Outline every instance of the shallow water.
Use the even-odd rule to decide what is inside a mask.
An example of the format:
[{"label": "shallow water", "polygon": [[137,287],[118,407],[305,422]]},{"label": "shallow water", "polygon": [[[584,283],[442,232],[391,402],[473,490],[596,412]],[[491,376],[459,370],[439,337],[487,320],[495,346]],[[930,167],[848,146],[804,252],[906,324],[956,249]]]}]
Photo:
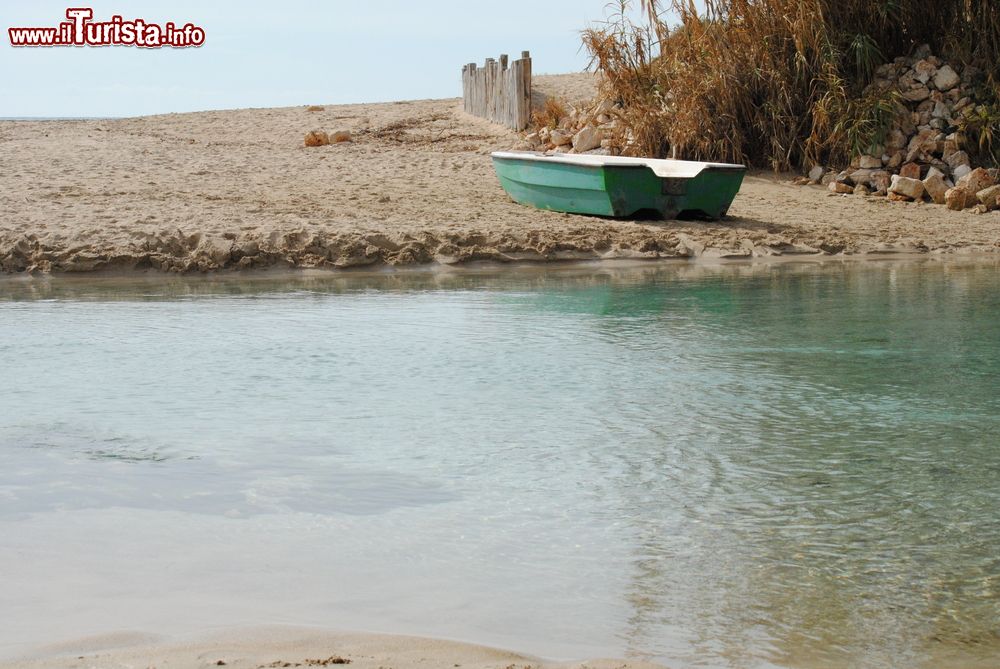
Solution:
[{"label": "shallow water", "polygon": [[211,627],[264,623],[307,624],[457,638],[556,657],[641,655],[678,667],[993,666],[1000,653],[1000,391],[1000,266],[993,262],[920,262],[698,267],[688,265],[561,271],[324,277],[0,282],[0,655],[12,656],[45,642],[126,629],[186,634]]}]

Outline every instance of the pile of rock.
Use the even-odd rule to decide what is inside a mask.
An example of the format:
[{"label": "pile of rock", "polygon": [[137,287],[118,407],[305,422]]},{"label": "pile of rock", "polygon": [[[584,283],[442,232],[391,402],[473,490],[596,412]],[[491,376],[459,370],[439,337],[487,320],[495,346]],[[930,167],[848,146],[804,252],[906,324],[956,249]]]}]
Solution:
[{"label": "pile of rock", "polygon": [[954,209],[975,208],[984,211],[1000,208],[994,188],[1000,179],[997,170],[974,169],[968,154],[962,150],[958,125],[962,116],[977,109],[972,86],[980,73],[975,67],[960,68],[944,62],[930,53],[929,47],[923,46],[911,57],[901,57],[878,68],[873,86],[883,90],[897,88],[901,99],[899,112],[883,146],[875,147],[871,154],[857,157],[848,169],[837,173],[820,166],[814,167],[800,183],[822,183],[835,193],[885,196],[894,201],[931,201]]},{"label": "pile of rock", "polygon": [[543,127],[526,135],[524,139],[530,149],[550,151],[558,153],[574,153],[607,154],[612,146],[611,137],[616,127],[615,113],[618,107],[610,101],[604,100],[585,108],[572,107],[567,114],[560,119],[555,128]]}]

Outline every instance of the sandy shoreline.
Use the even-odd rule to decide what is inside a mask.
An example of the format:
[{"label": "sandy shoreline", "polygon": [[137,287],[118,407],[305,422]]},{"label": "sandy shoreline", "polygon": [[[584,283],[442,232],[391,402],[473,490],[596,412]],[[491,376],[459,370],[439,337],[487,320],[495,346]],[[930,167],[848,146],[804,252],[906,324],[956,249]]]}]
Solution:
[{"label": "sandy shoreline", "polygon": [[167,639],[140,633],[122,633],[76,640],[44,647],[25,657],[0,661],[0,669],[120,669],[126,667],[191,669],[224,666],[240,669],[258,669],[285,667],[350,665],[359,669],[409,669],[419,667],[460,667],[468,669],[655,669],[662,666],[639,660],[618,660],[604,659],[564,662],[552,662],[499,649],[447,640],[405,636],[358,633],[337,633],[319,629],[278,626],[264,626],[225,631],[184,640]]},{"label": "sandy shoreline", "polygon": [[[488,153],[518,146],[516,134],[461,112],[458,99],[328,107],[313,113],[304,107],[203,112],[117,120],[0,122],[0,150],[8,159],[0,180],[0,271],[76,272],[147,269],[178,271],[280,267],[314,268],[397,267],[432,263],[451,265],[474,261],[539,262],[606,259],[719,258],[743,259],[792,255],[993,252],[1000,246],[1000,212],[978,216],[930,205],[888,203],[884,198],[832,197],[822,188],[794,186],[771,174],[749,175],[725,222],[615,220],[532,210],[511,202],[496,180]],[[538,90],[571,99],[585,97],[594,84],[589,74],[537,77]],[[313,129],[350,129],[355,142],[308,149],[301,146],[304,133]]]}]

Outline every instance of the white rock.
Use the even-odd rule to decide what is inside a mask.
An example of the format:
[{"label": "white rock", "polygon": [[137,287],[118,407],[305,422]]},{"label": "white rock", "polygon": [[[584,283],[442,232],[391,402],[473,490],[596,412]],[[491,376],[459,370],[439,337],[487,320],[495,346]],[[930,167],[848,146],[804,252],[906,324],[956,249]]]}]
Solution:
[{"label": "white rock", "polygon": [[941,91],[946,91],[952,89],[960,83],[960,77],[949,65],[945,65],[937,71],[933,78],[933,82],[936,88]]},{"label": "white rock", "polygon": [[863,169],[880,169],[882,166],[882,159],[877,157],[866,155],[860,157],[859,167]]},{"label": "white rock", "polygon": [[916,86],[920,84],[916,77],[916,73],[911,68],[903,72],[896,82],[901,89],[907,89]]},{"label": "white rock", "polygon": [[598,128],[591,126],[586,126],[575,135],[572,140],[573,148],[578,152],[588,151],[600,147],[603,138],[603,134]]},{"label": "white rock", "polygon": [[946,204],[949,209],[959,211],[974,205],[976,197],[965,188],[961,187],[952,187],[946,193]]},{"label": "white rock", "polygon": [[911,102],[920,102],[927,99],[930,95],[930,91],[926,86],[922,85],[915,88],[912,88],[902,93],[903,98]]},{"label": "white rock", "polygon": [[898,128],[891,131],[888,137],[888,148],[894,150],[898,150],[907,146],[908,142],[906,135]]},{"label": "white rock", "polygon": [[956,183],[973,171],[970,165],[964,164],[966,165],[960,165],[952,169],[952,176]]},{"label": "white rock", "polygon": [[893,175],[890,187],[888,192],[896,193],[917,200],[921,199],[925,191],[924,185],[920,180]]},{"label": "white rock", "polygon": [[[875,171],[872,169],[860,169],[850,173],[849,177],[852,183],[856,185],[861,184],[867,184]],[[878,167],[881,168],[881,162]]]},{"label": "white rock", "polygon": [[809,179],[813,181],[820,181],[825,173],[824,167],[817,165],[812,168],[808,173]]},{"label": "white rock", "polygon": [[957,151],[945,157],[945,161],[950,167],[955,168],[963,165],[967,166],[971,164],[968,154],[964,151]]},{"label": "white rock", "polygon": [[944,179],[946,175],[942,171],[932,165],[928,170],[925,180],[934,176],[937,175]]},{"label": "white rock", "polygon": [[609,114],[613,110],[614,106],[611,100],[602,100],[594,110],[595,115]]},{"label": "white rock", "polygon": [[997,201],[1000,196],[1000,185],[994,185],[978,191],[976,195],[979,202],[992,209],[996,208],[998,203]]},{"label": "white rock", "polygon": [[978,168],[973,170],[968,174],[959,179],[956,183],[957,186],[965,187],[973,193],[977,193],[996,184],[996,180],[985,168]]},{"label": "white rock", "polygon": [[560,130],[552,130],[549,136],[549,141],[557,147],[569,144],[573,139],[567,134]]},{"label": "white rock", "polygon": [[912,151],[919,148],[922,143],[928,139],[931,133],[930,128],[921,130],[911,138],[906,147],[906,151]]},{"label": "white rock", "polygon": [[932,62],[923,59],[916,62],[913,67],[916,79],[925,85],[930,79],[936,75],[937,69]]},{"label": "white rock", "polygon": [[886,170],[875,170],[870,177],[868,183],[874,190],[880,190],[887,191],[891,183],[891,173]]},{"label": "white rock", "polygon": [[946,194],[949,189],[942,174],[937,170],[932,168],[933,174],[929,172],[927,177],[922,182],[925,190],[936,204],[946,204]]}]

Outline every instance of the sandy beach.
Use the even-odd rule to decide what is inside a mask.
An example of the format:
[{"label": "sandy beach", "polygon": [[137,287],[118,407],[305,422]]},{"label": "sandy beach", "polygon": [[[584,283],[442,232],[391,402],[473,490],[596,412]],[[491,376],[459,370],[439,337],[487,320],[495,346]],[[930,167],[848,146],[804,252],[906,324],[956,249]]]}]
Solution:
[{"label": "sandy beach", "polygon": [[[5,272],[66,272],[149,269],[177,271],[281,267],[340,268],[466,263],[470,261],[523,262],[610,259],[802,257],[839,254],[994,252],[1000,244],[1000,213],[951,212],[944,207],[829,194],[825,188],[791,185],[788,176],[759,172],[748,177],[726,220],[720,222],[611,220],[533,210],[511,202],[495,178],[489,153],[519,147],[518,134],[461,112],[458,98],[358,105],[231,110],[109,120],[0,122],[0,150],[6,158],[0,181],[0,268]],[[581,101],[594,93],[594,76],[578,74],[535,77],[536,94]],[[301,138],[312,129],[351,131],[353,142],[305,149]]]},{"label": "sandy beach", "polygon": [[224,666],[236,669],[266,669],[290,667],[316,667],[350,665],[359,669],[412,669],[428,667],[460,667],[466,669],[655,669],[661,666],[642,661],[598,660],[583,662],[549,662],[507,651],[451,641],[373,634],[339,634],[304,628],[272,626],[241,629],[183,641],[170,641],[150,635],[125,633],[67,642],[40,649],[38,656],[0,662],[0,667],[12,669],[121,669],[127,667],[197,669]]}]

